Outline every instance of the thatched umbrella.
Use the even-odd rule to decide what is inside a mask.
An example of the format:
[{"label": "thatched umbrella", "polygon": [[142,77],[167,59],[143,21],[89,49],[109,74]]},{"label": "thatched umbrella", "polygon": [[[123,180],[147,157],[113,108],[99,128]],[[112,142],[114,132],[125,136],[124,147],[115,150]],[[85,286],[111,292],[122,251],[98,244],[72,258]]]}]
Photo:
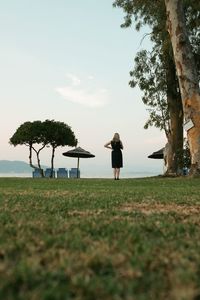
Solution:
[{"label": "thatched umbrella", "polygon": [[163,159],[164,158],[164,154],[163,151],[164,153],[164,148],[163,148],[159,150],[154,152],[150,155],[149,154],[148,158],[159,159]]},{"label": "thatched umbrella", "polygon": [[78,179],[79,163],[79,159],[82,158],[91,158],[96,156],[90,153],[90,152],[85,150],[80,147],[78,147],[76,148],[63,153],[64,156],[73,157],[74,157],[78,158],[77,165],[77,177]]}]

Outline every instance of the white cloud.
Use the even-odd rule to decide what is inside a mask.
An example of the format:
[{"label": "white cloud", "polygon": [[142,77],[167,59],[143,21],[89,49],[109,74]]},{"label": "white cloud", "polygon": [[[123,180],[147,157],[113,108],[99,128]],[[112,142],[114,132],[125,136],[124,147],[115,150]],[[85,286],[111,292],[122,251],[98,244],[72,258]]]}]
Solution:
[{"label": "white cloud", "polygon": [[74,87],[66,86],[64,87],[56,88],[56,90],[61,96],[67,100],[84,105],[91,107],[100,107],[106,105],[106,104],[108,101],[107,92],[104,91],[106,90],[100,90],[91,92],[81,89],[75,89]]},{"label": "white cloud", "polygon": [[106,89],[102,88],[96,88],[87,84],[91,84],[87,82],[83,84],[81,84],[82,82],[78,77],[72,74],[67,74],[67,78],[70,79],[70,83],[65,86],[56,88],[56,91],[65,99],[72,102],[91,107],[100,107],[105,106],[108,102],[108,93]]},{"label": "white cloud", "polygon": [[71,80],[72,85],[76,86],[80,85],[81,81],[76,75],[69,73],[65,75],[67,76],[67,78]]}]

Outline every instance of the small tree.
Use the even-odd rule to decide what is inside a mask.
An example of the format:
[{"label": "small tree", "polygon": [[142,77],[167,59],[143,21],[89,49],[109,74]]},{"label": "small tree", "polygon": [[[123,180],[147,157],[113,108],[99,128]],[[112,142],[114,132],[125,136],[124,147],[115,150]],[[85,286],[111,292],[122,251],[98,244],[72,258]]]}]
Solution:
[{"label": "small tree", "polygon": [[[24,145],[29,147],[29,163],[32,168],[35,168],[40,170],[42,177],[44,176],[43,171],[43,169],[41,168],[39,155],[41,150],[46,146],[43,142],[42,126],[42,122],[41,121],[37,121],[31,122],[28,121],[19,126],[19,127],[9,141],[11,145],[17,146],[18,145]],[[37,162],[38,166],[34,165],[32,160],[32,156],[33,150],[35,153],[37,158]],[[35,144],[43,145],[38,149],[36,149]]]},{"label": "small tree", "polygon": [[[28,122],[23,123],[16,131],[9,141],[11,145],[17,146],[18,145],[24,145],[29,147],[29,163],[32,168],[39,169],[42,177],[44,177],[44,173],[40,163],[40,151],[49,145],[52,147],[51,170],[51,178],[53,174],[53,165],[55,150],[58,146],[74,146],[78,143],[73,132],[69,126],[62,122],[57,122],[53,120],[47,120],[43,122],[40,121]],[[35,152],[37,160],[37,166],[32,163],[33,150]],[[36,144],[40,146],[36,147]]]}]

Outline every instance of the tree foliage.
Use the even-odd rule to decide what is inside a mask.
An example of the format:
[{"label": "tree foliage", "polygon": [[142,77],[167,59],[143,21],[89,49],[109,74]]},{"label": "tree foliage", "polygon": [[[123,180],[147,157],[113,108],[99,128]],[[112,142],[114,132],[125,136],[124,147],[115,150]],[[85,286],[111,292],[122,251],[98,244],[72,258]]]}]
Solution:
[{"label": "tree foliage", "polygon": [[152,51],[142,50],[137,53],[134,62],[134,69],[130,72],[131,80],[129,83],[132,88],[138,85],[143,92],[144,93],[142,99],[143,103],[148,107],[149,117],[144,126],[145,130],[150,126],[154,126],[165,131],[166,137],[168,136],[170,129],[170,118],[167,100],[167,88],[166,71],[165,58],[169,55],[173,55],[169,43],[169,39],[166,30],[166,17],[164,1],[138,0],[133,1],[127,0],[116,0],[113,5],[122,8],[125,13],[124,22],[121,27],[131,27],[133,20],[135,25],[136,30],[140,30],[141,27],[148,25],[149,30],[152,30],[149,34],[150,38],[153,43]]},{"label": "tree foliage", "polygon": [[[134,23],[136,30],[140,30],[142,26],[147,26],[151,32],[147,34],[153,43],[153,50],[148,52],[143,50],[137,53],[135,60],[135,67],[130,73],[132,80],[131,79],[130,84],[133,88],[137,83],[144,93],[143,102],[148,106],[150,106],[150,118],[145,126],[146,129],[148,124],[158,126],[157,118],[159,119],[161,108],[156,105],[153,107],[158,89],[157,91],[157,84],[155,84],[154,89],[151,84],[153,80],[152,76],[153,70],[155,75],[157,83],[160,81],[159,85],[163,90],[163,95],[166,91],[166,82],[164,82],[166,56],[170,56],[173,61],[173,53],[169,36],[167,32],[166,25],[167,18],[166,15],[165,4],[163,0],[115,0],[112,6],[122,8],[125,14],[124,18],[124,22],[120,27],[130,27]],[[193,47],[193,52],[200,76],[200,29],[200,2],[195,0],[184,0],[184,9],[186,17],[187,25],[189,32],[189,38]],[[159,128],[164,129],[163,123],[162,121]],[[165,118],[167,114],[162,114],[167,122],[169,118]],[[152,68],[148,68],[147,61],[150,63]],[[155,118],[157,107],[158,109],[158,116]],[[147,99],[147,95],[152,98],[152,101]],[[158,103],[161,103],[160,100],[160,95],[158,95]],[[152,108],[155,111],[152,115]],[[153,62],[157,65],[155,66],[151,63]],[[164,110],[168,106],[164,105]],[[178,79],[177,81],[177,90],[178,88]],[[146,73],[146,78],[143,72]],[[158,72],[160,69],[160,75]]]},{"label": "tree foliage", "polygon": [[170,134],[169,133],[169,116],[168,107],[166,99],[167,88],[166,83],[166,78],[164,70],[160,59],[158,49],[154,48],[155,51],[150,52],[145,50],[138,52],[135,58],[135,65],[134,69],[130,73],[132,79],[129,83],[131,87],[135,87],[136,83],[140,88],[144,94],[142,98],[143,103],[148,106],[149,118],[145,124],[144,128],[146,129],[150,126],[154,126],[161,129],[165,131],[166,135]]},{"label": "tree foliage", "polygon": [[20,145],[24,145],[28,146],[32,145],[36,143],[41,143],[42,139],[42,130],[41,132],[42,123],[41,121],[37,121],[31,122],[28,121],[19,126],[15,133],[10,139],[10,143],[15,146]]}]

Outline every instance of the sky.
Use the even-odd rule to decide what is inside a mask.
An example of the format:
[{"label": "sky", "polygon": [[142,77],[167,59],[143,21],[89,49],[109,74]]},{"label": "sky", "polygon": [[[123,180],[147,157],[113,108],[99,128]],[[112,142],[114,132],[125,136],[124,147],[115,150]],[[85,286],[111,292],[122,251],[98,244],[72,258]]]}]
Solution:
[{"label": "sky", "polygon": [[[131,172],[155,171],[159,173],[163,171],[163,161],[146,158],[149,154],[162,148],[166,142],[164,133],[155,128],[143,129],[144,124],[148,117],[147,109],[142,102],[142,93],[137,86],[134,90],[128,84],[130,77],[129,72],[133,69],[135,54],[142,49],[151,49],[151,42],[146,38],[142,40],[144,34],[149,32],[149,28],[144,28],[141,32],[137,32],[133,27],[126,29],[119,27],[123,22],[124,13],[121,9],[112,7],[113,0],[72,0],[0,0],[0,35],[1,39],[0,54],[0,92],[1,110],[0,125],[1,135],[0,160],[20,160],[28,162],[28,148],[24,146],[13,147],[9,144],[9,140],[19,126],[27,121],[44,120],[48,119],[64,122],[71,127],[78,141],[78,145],[94,154],[96,158],[80,160],[80,168],[86,176],[111,172],[110,151],[103,147],[105,143],[111,140],[115,132],[119,133],[124,146],[123,154],[124,166],[122,173]],[[62,153],[72,149],[71,147],[60,147],[56,150],[55,159],[55,167],[76,167],[76,161],[72,158],[63,157]],[[49,149],[45,149],[41,156],[41,164],[50,165],[51,154]]]}]

